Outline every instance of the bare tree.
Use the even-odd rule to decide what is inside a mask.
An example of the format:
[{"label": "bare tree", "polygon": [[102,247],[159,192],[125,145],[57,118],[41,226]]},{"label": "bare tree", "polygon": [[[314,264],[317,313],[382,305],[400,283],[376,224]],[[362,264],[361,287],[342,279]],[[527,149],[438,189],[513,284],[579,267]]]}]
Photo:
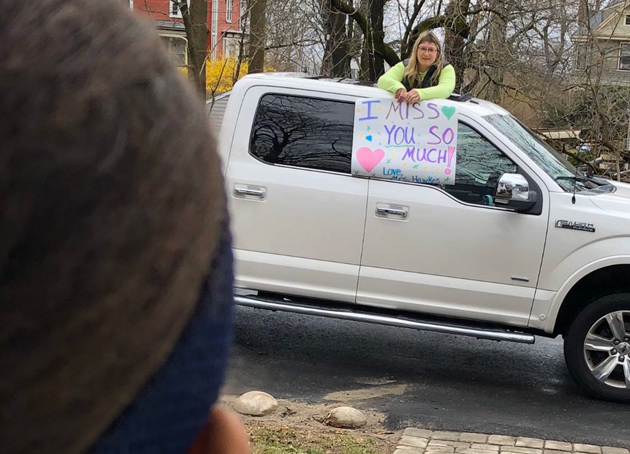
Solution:
[{"label": "bare tree", "polygon": [[249,46],[250,46],[249,74],[264,72],[266,36],[267,23],[266,18],[267,0],[250,0],[250,4],[248,8],[250,12],[250,37]]},{"label": "bare tree", "polygon": [[207,22],[207,4],[206,0],[173,0],[174,3],[181,13],[188,41],[189,72],[195,85],[203,98],[205,99],[206,93],[206,77],[205,64],[208,53],[207,44],[208,31]]},{"label": "bare tree", "polygon": [[[630,2],[614,2],[611,9],[597,0],[580,0],[573,2],[565,2],[557,5],[573,16],[573,23],[566,28],[557,27],[555,34],[561,36],[572,35],[573,45],[557,43],[543,46],[542,53],[548,69],[547,78],[547,88],[539,90],[540,96],[538,100],[541,113],[541,126],[580,131],[580,140],[588,151],[580,154],[570,150],[565,150],[577,163],[590,165],[595,173],[602,173],[620,180],[630,175],[622,169],[630,159],[627,140],[630,135],[630,72],[622,71],[621,51],[617,29],[624,12],[630,6]],[[592,167],[592,161],[597,158],[604,158],[606,167]],[[545,44],[545,37],[552,38],[550,33],[541,37],[541,42]],[[599,27],[603,23],[608,23],[607,27]]]},{"label": "bare tree", "polygon": [[576,92],[587,100],[592,107],[581,119],[585,128],[585,135],[589,141],[599,145],[614,159],[614,165],[608,171],[620,181],[622,176],[621,162],[629,158],[628,153],[629,144],[624,142],[630,135],[630,98],[630,73],[627,73],[625,84],[618,79],[617,69],[622,69],[620,45],[613,39],[621,22],[625,17],[625,13],[630,5],[630,1],[618,2],[610,13],[611,27],[600,30],[596,27],[597,21],[589,20],[600,12],[593,12],[587,0],[581,0],[581,10],[586,15],[580,19],[586,38],[585,67],[577,82]]},{"label": "bare tree", "polygon": [[325,35],[325,41],[323,59],[321,73],[327,75],[339,77],[350,77],[350,53],[351,37],[347,25],[347,16],[332,8],[331,0],[321,0],[321,12]]},{"label": "bare tree", "polygon": [[279,71],[315,72],[318,67],[322,57],[323,27],[320,17],[320,0],[309,0],[301,2],[269,2],[267,6],[267,23],[268,27],[265,47],[266,55],[265,59],[268,66]]}]

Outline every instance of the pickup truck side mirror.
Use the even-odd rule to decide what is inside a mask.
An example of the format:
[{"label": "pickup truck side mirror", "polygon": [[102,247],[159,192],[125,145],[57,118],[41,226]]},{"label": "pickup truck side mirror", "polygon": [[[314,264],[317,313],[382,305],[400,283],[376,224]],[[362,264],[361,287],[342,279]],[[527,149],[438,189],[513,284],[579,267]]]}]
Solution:
[{"label": "pickup truck side mirror", "polygon": [[518,212],[523,212],[528,211],[534,207],[537,201],[537,192],[529,190],[529,184],[525,177],[519,174],[506,173],[502,175],[499,180],[495,197],[495,203],[498,205],[504,205]]}]

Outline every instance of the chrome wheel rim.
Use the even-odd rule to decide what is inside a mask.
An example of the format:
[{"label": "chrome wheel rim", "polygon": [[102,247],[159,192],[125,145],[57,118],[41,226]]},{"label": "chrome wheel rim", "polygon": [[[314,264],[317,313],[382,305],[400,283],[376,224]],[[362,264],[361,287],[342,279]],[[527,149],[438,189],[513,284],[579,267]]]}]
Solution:
[{"label": "chrome wheel rim", "polygon": [[584,355],[586,363],[594,377],[604,385],[622,389],[630,389],[630,311],[617,311],[608,314],[596,321],[588,331],[584,341]]}]

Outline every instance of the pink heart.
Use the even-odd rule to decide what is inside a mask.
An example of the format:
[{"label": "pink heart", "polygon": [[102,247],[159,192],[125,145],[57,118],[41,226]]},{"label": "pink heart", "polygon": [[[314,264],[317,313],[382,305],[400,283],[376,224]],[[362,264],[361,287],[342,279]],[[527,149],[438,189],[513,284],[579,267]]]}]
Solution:
[{"label": "pink heart", "polygon": [[369,173],[382,161],[385,156],[385,152],[381,149],[377,149],[373,150],[367,147],[362,147],[357,150],[356,157],[359,164],[364,168],[367,173]]}]

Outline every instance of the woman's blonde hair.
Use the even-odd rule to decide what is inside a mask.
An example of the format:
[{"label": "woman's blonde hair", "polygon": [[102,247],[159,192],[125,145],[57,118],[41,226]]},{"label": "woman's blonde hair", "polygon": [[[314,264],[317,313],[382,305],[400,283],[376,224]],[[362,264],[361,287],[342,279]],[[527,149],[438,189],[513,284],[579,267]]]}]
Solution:
[{"label": "woman's blonde hair", "polygon": [[442,68],[444,64],[444,58],[441,44],[436,35],[429,31],[425,31],[419,35],[413,46],[408,65],[406,66],[404,74],[408,81],[410,86],[413,87],[416,81],[421,83],[422,81],[418,79],[419,68],[417,51],[420,44],[423,43],[430,43],[435,45],[437,50],[437,56],[433,65],[437,67],[431,77],[431,81],[437,82],[441,73]]}]

